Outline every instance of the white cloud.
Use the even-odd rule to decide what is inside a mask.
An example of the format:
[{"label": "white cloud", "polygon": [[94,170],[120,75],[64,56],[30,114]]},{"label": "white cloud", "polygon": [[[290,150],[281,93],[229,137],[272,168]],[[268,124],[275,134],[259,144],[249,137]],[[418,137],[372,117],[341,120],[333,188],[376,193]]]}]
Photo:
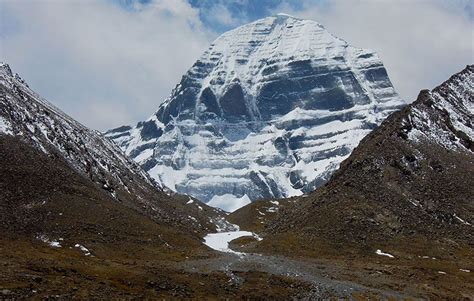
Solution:
[{"label": "white cloud", "polygon": [[228,8],[228,7],[220,3],[216,3],[216,4],[212,6],[207,10],[205,10],[205,13],[209,15],[207,17],[210,21],[214,21],[218,24],[226,26],[236,26],[240,24],[241,20],[234,18]]},{"label": "white cloud", "polygon": [[147,5],[136,4],[128,10],[109,1],[7,1],[0,1],[0,60],[5,60],[38,92],[71,115],[87,125],[101,130],[147,118],[168,95],[181,76],[207,47],[214,34],[206,30],[199,20],[198,11],[194,9],[184,0],[156,0]]},{"label": "white cloud", "polygon": [[322,24],[331,32],[337,36],[344,39],[354,46],[376,50],[384,62],[394,86],[407,101],[413,101],[421,89],[434,87],[448,79],[450,75],[461,70],[468,64],[474,64],[474,29],[472,20],[466,10],[471,0],[452,0],[448,1],[434,0],[355,0],[351,1],[341,0],[328,1],[321,5],[308,0],[303,3],[303,9],[295,11],[290,4],[284,4],[277,8],[275,12],[283,10],[296,16],[315,20]]}]

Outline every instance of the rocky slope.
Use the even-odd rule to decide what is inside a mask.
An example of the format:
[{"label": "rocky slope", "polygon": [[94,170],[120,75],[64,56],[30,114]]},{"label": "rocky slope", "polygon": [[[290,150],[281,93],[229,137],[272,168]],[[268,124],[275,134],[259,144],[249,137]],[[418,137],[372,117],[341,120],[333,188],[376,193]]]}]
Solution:
[{"label": "rocky slope", "polygon": [[[416,101],[401,111],[393,114],[378,128],[366,137],[324,187],[302,200],[303,205],[296,214],[299,218],[280,221],[281,226],[285,228],[289,221],[312,226],[313,231],[331,231],[344,230],[344,235],[348,238],[365,240],[374,230],[379,240],[389,237],[414,233],[441,238],[459,238],[466,242],[472,241],[474,234],[474,201],[472,197],[474,190],[474,66],[470,65],[441,85],[431,91],[425,90],[421,91]],[[312,223],[323,215],[329,224]]]},{"label": "rocky slope", "polygon": [[[13,137],[31,146],[53,160],[64,160],[67,165],[105,193],[116,202],[138,211],[158,222],[187,229],[191,232],[203,232],[216,227],[208,220],[221,215],[216,211],[206,206],[201,206],[203,213],[196,207],[197,203],[186,207],[189,198],[174,199],[160,191],[152,179],[134,162],[126,157],[116,145],[96,132],[87,128],[63,113],[33,91],[28,86],[17,74],[13,74],[8,64],[0,63],[0,139]],[[2,198],[7,200],[18,197],[18,188],[13,186],[16,192],[3,189]],[[31,159],[23,164],[34,164]]]},{"label": "rocky slope", "polygon": [[400,289],[416,291],[425,298],[468,298],[474,291],[471,268],[474,257],[474,154],[474,66],[470,65],[433,90],[422,90],[416,101],[404,109],[391,115],[382,125],[365,137],[327,184],[304,198],[296,197],[286,202],[296,205],[281,209],[278,215],[263,221],[268,224],[263,231],[267,236],[251,251],[285,254],[315,258],[351,259],[353,267],[381,260],[393,270],[389,273],[392,285],[399,283]]},{"label": "rocky slope", "polygon": [[367,133],[376,126],[391,112],[403,104],[394,90],[381,61],[373,51],[356,48],[330,34],[321,24],[280,14],[239,27],[220,36],[187,72],[168,98],[150,118],[132,127],[126,126],[108,131],[106,135],[113,140],[165,188],[195,197],[211,205],[230,210],[238,208],[255,199],[295,196],[311,191],[323,183]]}]

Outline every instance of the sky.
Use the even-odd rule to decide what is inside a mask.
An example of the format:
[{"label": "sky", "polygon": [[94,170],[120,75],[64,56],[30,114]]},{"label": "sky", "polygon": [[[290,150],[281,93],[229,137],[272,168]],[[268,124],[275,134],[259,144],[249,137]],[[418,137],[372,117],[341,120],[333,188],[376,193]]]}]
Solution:
[{"label": "sky", "polygon": [[94,129],[104,130],[127,124],[134,124],[149,117],[168,96],[181,77],[208,47],[211,42],[223,32],[249,22],[281,12],[321,23],[332,33],[354,46],[376,50],[384,63],[395,88],[408,103],[414,100],[421,89],[432,88],[474,61],[474,0],[80,0],[0,0],[0,60],[9,63],[14,72],[18,72],[34,90],[80,122]]}]

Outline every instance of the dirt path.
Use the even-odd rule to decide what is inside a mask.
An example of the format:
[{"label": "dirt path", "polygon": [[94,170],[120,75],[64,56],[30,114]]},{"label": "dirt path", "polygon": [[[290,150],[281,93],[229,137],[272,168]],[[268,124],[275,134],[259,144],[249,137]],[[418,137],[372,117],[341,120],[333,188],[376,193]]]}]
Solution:
[{"label": "dirt path", "polygon": [[220,271],[225,273],[229,276],[231,284],[240,284],[245,280],[234,274],[237,272],[248,272],[255,271],[292,278],[293,279],[311,284],[312,289],[303,297],[310,299],[326,298],[330,296],[339,297],[352,297],[354,293],[371,294],[385,299],[389,298],[402,299],[408,297],[391,290],[381,290],[369,288],[358,284],[345,281],[334,280],[329,276],[331,267],[323,266],[310,262],[291,259],[280,256],[270,256],[246,253],[242,254],[237,254],[220,252],[221,256],[214,258],[182,262],[182,269],[189,272],[208,273],[215,271]]}]

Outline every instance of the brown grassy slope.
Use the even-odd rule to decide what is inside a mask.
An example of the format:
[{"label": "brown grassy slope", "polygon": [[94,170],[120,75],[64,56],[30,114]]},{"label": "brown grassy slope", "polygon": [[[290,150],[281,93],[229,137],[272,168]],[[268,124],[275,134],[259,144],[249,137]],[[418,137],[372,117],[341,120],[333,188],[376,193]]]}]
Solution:
[{"label": "brown grassy slope", "polygon": [[288,198],[289,199],[267,200],[257,200],[243,207],[242,207],[228,215],[227,220],[235,224],[239,225],[240,229],[243,230],[259,233],[263,231],[267,225],[271,224],[274,219],[277,219],[281,212],[294,205],[295,200]]},{"label": "brown grassy slope", "polygon": [[0,191],[0,227],[5,238],[39,242],[38,237],[45,234],[50,240],[65,239],[62,243],[65,247],[73,246],[77,243],[89,245],[94,252],[105,255],[123,253],[122,255],[135,257],[136,248],[145,252],[150,246],[163,257],[167,254],[184,255],[187,250],[200,249],[200,237],[192,232],[170,225],[168,220],[157,221],[120,203],[67,165],[61,158],[48,156],[24,143],[20,139],[9,136],[0,136]]}]

